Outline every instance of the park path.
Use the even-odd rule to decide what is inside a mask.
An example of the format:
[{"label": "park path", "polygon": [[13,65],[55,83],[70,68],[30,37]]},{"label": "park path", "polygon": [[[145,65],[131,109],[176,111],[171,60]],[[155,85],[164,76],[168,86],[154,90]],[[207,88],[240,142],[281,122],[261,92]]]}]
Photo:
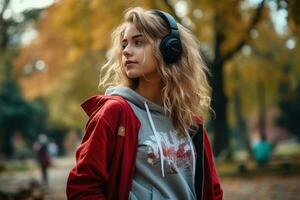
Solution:
[{"label": "park path", "polygon": [[[220,178],[224,189],[224,194],[225,200],[300,200],[300,176],[280,176],[276,177],[266,176],[259,176],[261,177],[247,178]],[[45,193],[45,200],[66,200],[65,191],[66,181],[68,173],[74,162],[73,158],[68,157],[66,158],[55,159],[53,167],[50,168],[49,173],[49,185]],[[39,180],[40,178],[39,172],[36,167],[32,170],[28,171],[4,173],[0,173],[0,190],[12,192],[18,188],[26,186],[30,180]]]}]

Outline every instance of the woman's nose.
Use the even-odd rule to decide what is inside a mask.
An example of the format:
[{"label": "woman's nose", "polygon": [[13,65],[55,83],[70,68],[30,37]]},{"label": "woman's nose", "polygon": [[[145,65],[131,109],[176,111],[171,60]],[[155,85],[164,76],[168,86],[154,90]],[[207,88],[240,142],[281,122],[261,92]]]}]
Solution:
[{"label": "woman's nose", "polygon": [[131,50],[130,45],[127,45],[123,50],[123,55],[127,57],[131,56],[132,54],[132,48]]}]

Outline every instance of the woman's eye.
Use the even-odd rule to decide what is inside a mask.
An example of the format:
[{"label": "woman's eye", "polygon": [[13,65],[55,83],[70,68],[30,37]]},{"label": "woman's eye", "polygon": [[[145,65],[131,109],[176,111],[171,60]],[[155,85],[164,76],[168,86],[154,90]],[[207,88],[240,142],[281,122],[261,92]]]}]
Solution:
[{"label": "woman's eye", "polygon": [[143,43],[144,42],[140,40],[136,40],[135,43],[136,46],[141,46]]},{"label": "woman's eye", "polygon": [[126,44],[122,44],[121,47],[123,51],[126,47]]}]

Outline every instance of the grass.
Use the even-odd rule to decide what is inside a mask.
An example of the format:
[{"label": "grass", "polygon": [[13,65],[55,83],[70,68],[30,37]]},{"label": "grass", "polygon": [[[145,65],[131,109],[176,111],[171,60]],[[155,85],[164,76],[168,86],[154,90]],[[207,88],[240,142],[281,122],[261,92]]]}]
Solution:
[{"label": "grass", "polygon": [[300,163],[293,163],[289,162],[275,163],[272,162],[267,165],[263,166],[260,166],[256,164],[256,163],[252,161],[248,161],[247,163],[228,162],[224,162],[217,165],[217,169],[219,176],[224,177],[245,177],[266,176],[277,176],[296,175],[300,175]]},{"label": "grass", "polygon": [[263,166],[258,165],[255,161],[250,159],[248,153],[245,151],[239,151],[235,152],[233,160],[236,161],[225,161],[217,162],[217,168],[218,174],[222,177],[244,177],[267,176],[277,176],[296,175],[300,175],[300,144],[296,143],[288,143],[284,144],[281,144],[275,147],[273,151],[271,160],[267,165]]},{"label": "grass", "polygon": [[36,168],[36,164],[35,164],[34,160],[28,159],[24,160],[13,160],[1,163],[0,166],[0,173],[12,172],[17,171],[25,171],[27,170]]}]

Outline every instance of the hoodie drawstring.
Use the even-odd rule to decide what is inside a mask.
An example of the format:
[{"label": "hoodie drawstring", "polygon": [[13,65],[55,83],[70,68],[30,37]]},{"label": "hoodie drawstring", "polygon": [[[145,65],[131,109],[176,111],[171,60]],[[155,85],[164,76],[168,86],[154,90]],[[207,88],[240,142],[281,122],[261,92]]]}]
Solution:
[{"label": "hoodie drawstring", "polygon": [[165,176],[164,173],[164,158],[163,151],[160,138],[158,134],[154,125],[153,120],[150,113],[148,106],[146,102],[144,102],[144,105],[146,109],[149,121],[151,125],[152,130],[154,134],[155,138],[159,148],[160,155],[161,167],[162,174],[163,178]]},{"label": "hoodie drawstring", "polygon": [[[159,148],[160,153],[161,169],[163,177],[164,177],[165,173],[164,172],[164,159],[163,150],[159,134],[158,134],[154,125],[152,117],[147,104],[148,103],[144,102],[144,105],[146,109],[149,121],[153,132],[157,143]],[[188,131],[185,131],[186,134],[190,144],[190,146],[192,153],[192,157],[193,173],[193,177],[195,176],[196,163],[195,152],[193,144],[192,139],[189,134]],[[193,183],[194,183],[194,179],[193,178]]]}]

